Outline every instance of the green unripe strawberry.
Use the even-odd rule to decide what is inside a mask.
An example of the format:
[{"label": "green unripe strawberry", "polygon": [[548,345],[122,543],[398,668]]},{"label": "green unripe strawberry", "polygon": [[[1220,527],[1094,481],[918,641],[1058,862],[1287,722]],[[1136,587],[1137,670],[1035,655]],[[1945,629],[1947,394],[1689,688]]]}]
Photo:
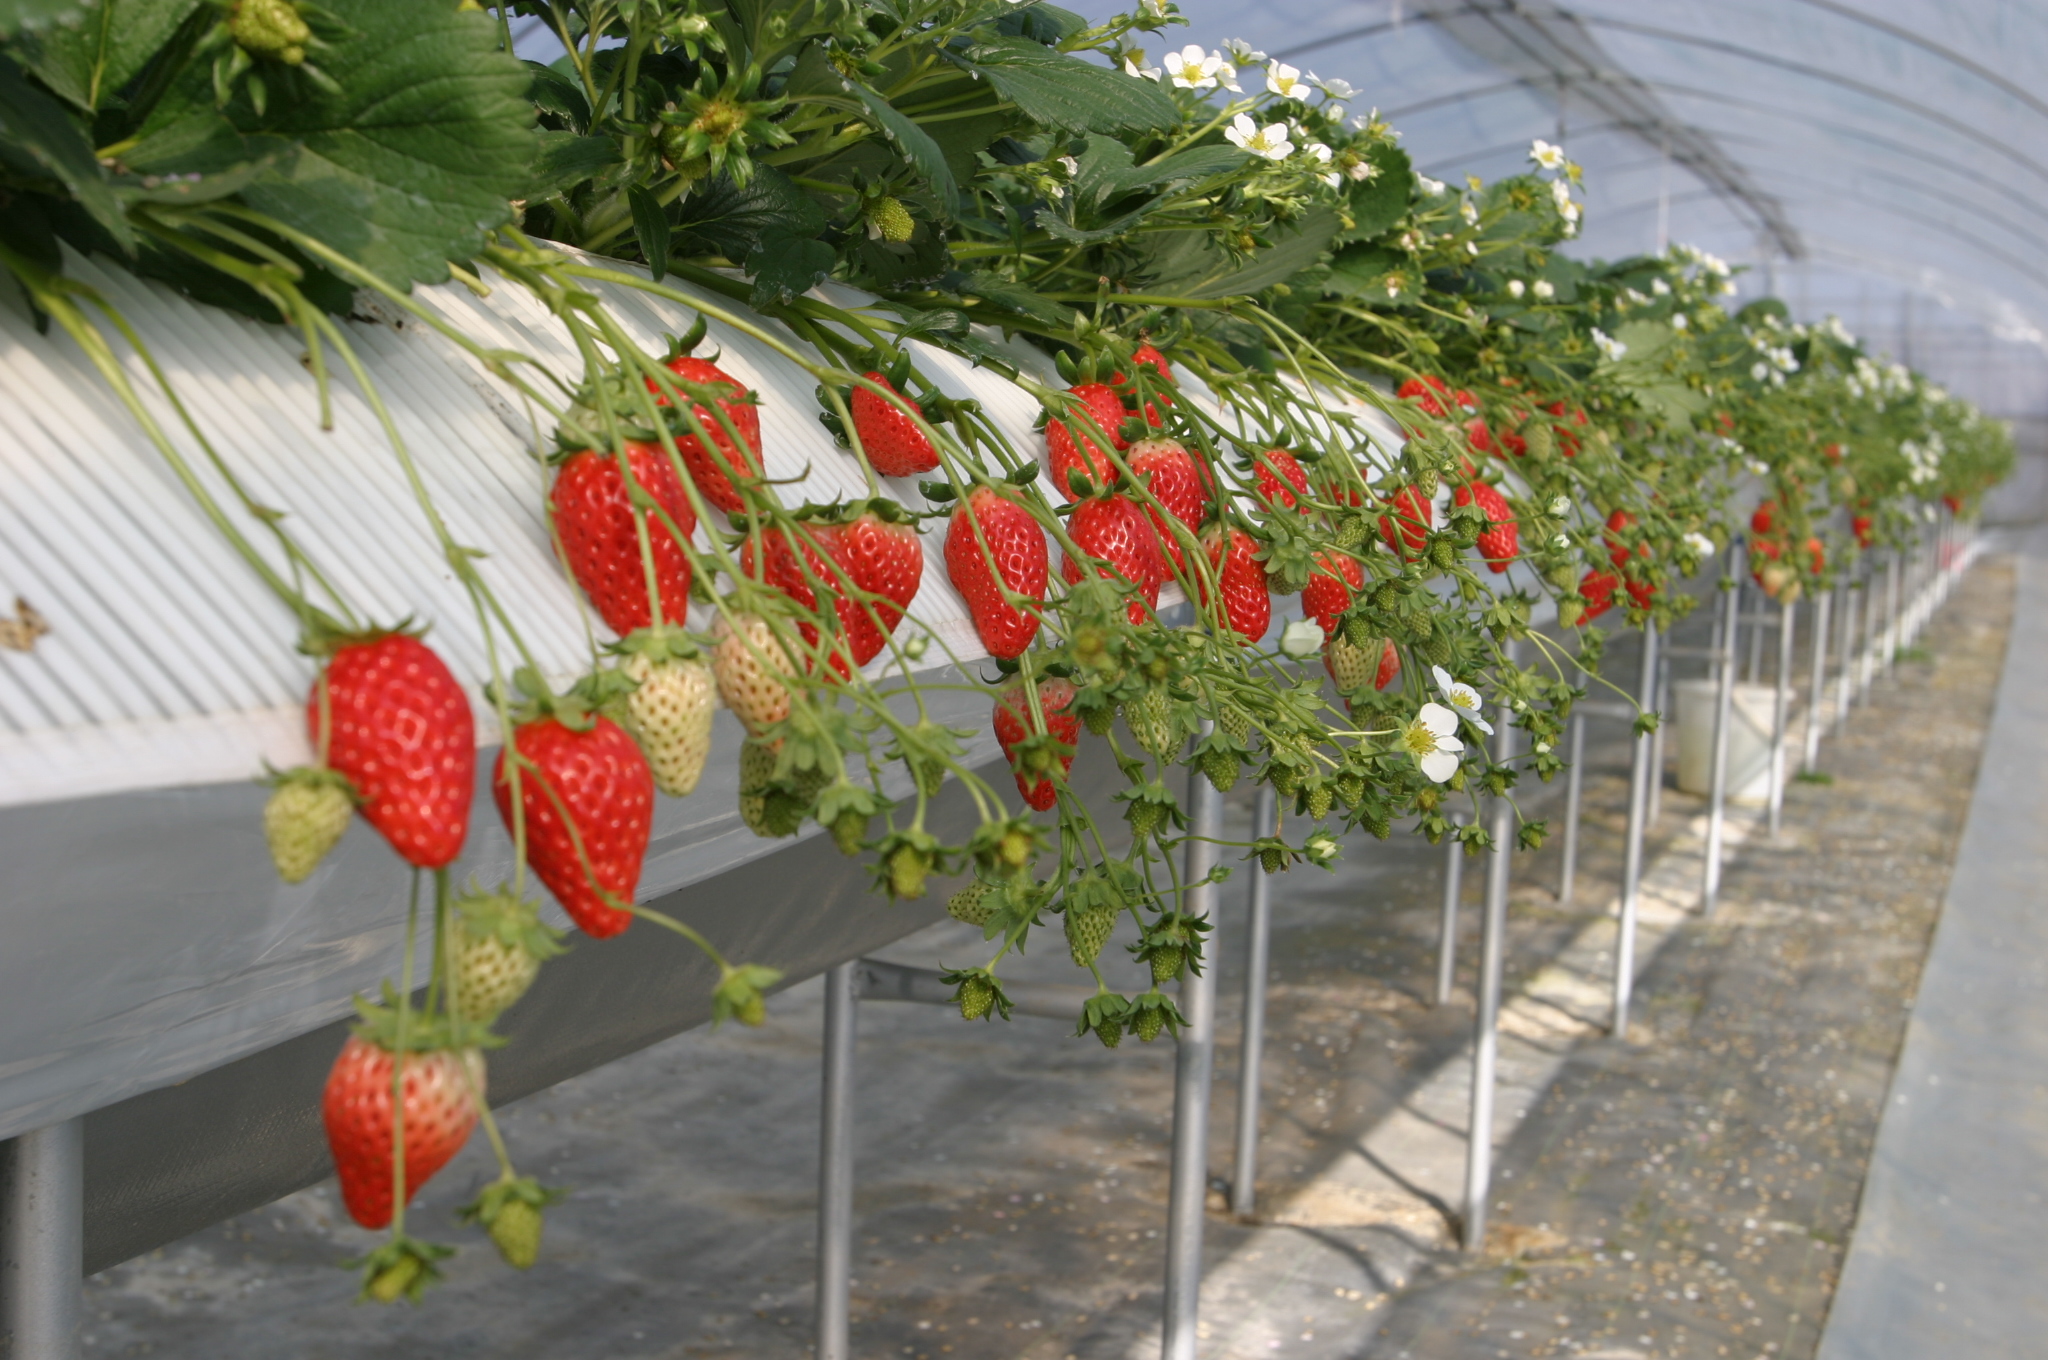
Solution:
[{"label": "green unripe strawberry", "polygon": [[1449,570],[1457,561],[1457,550],[1455,544],[1447,538],[1434,539],[1429,548],[1429,556],[1431,563],[1441,570]]},{"label": "green unripe strawberry", "polygon": [[1152,949],[1149,960],[1152,978],[1155,984],[1169,981],[1178,976],[1185,958],[1185,945],[1166,945]]},{"label": "green unripe strawberry", "polygon": [[299,768],[280,776],[263,812],[264,829],[275,866],[286,883],[302,883],[341,839],[353,813],[355,803],[346,779],[330,769]]},{"label": "green unripe strawberry", "polygon": [[1126,816],[1136,842],[1143,842],[1155,832],[1163,819],[1167,809],[1160,804],[1142,800],[1130,802],[1126,810]]},{"label": "green unripe strawberry", "polygon": [[488,1228],[489,1235],[507,1264],[519,1270],[529,1269],[537,1259],[543,1228],[543,1216],[540,1209],[525,1201],[516,1199],[505,1202]]},{"label": "green unripe strawberry", "polygon": [[419,1278],[424,1267],[418,1258],[408,1254],[400,1256],[375,1274],[368,1283],[366,1291],[369,1297],[380,1303],[391,1303],[407,1293]]},{"label": "green unripe strawberry", "polygon": [[1431,662],[1440,666],[1448,666],[1453,659],[1453,650],[1449,637],[1440,630],[1423,643],[1422,650]]},{"label": "green unripe strawberry", "polygon": [[915,845],[899,844],[890,854],[888,860],[889,888],[892,895],[899,900],[912,900],[923,897],[926,887],[927,877],[931,866],[929,857]]},{"label": "green unripe strawberry", "polygon": [[1385,840],[1391,835],[1392,826],[1390,818],[1382,812],[1367,812],[1362,819],[1362,825],[1378,839]]},{"label": "green unripe strawberry", "polygon": [[237,45],[253,56],[273,59],[289,65],[301,65],[305,60],[312,31],[294,5],[287,0],[237,0],[228,19],[228,30]]},{"label": "green unripe strawberry", "polygon": [[1116,710],[1113,705],[1105,703],[1082,708],[1081,715],[1084,723],[1090,732],[1099,737],[1107,735],[1113,726],[1116,716]]},{"label": "green unripe strawberry", "polygon": [[1140,1009],[1131,1026],[1141,1042],[1151,1043],[1164,1028],[1166,1018],[1163,1010],[1157,1007],[1147,1006]]},{"label": "green unripe strawberry", "polygon": [[994,886],[977,880],[958,891],[947,900],[947,911],[952,917],[972,926],[981,927],[994,915],[998,905]]},{"label": "green unripe strawberry", "polygon": [[870,235],[891,243],[903,243],[910,240],[914,232],[915,223],[905,205],[898,199],[891,196],[883,196],[867,207],[867,219]]},{"label": "green unripe strawberry", "polygon": [[1234,754],[1226,750],[1212,748],[1202,752],[1200,759],[1202,771],[1218,792],[1227,793],[1237,781],[1241,772],[1241,762]]},{"label": "green unripe strawberry", "polygon": [[1081,910],[1070,908],[1065,912],[1064,929],[1071,956],[1076,966],[1086,968],[1098,957],[1113,931],[1119,913],[1113,906],[1099,906]]},{"label": "green unripe strawberry", "polygon": [[1114,1049],[1119,1045],[1124,1033],[1123,1023],[1120,1019],[1106,1018],[1097,1023],[1093,1028],[1093,1032],[1106,1048]]},{"label": "green unripe strawberry", "polygon": [[832,837],[836,846],[844,856],[851,857],[859,855],[870,817],[856,809],[848,808],[836,817],[830,827]]},{"label": "green unripe strawberry", "polygon": [[985,978],[979,975],[972,975],[963,980],[958,987],[957,999],[961,1017],[966,1020],[976,1020],[985,1018],[992,1008],[995,996],[994,986]]},{"label": "green unripe strawberry", "polygon": [[1358,548],[1369,535],[1368,522],[1365,517],[1354,513],[1345,515],[1338,523],[1335,539],[1335,545],[1340,551],[1349,552]]},{"label": "green unripe strawberry", "polygon": [[1362,799],[1365,791],[1365,779],[1357,774],[1348,772],[1337,777],[1335,783],[1336,797],[1348,808],[1355,808]]},{"label": "green unripe strawberry", "polygon": [[1328,815],[1334,800],[1334,792],[1327,781],[1318,779],[1310,783],[1305,790],[1308,815],[1314,820],[1320,821]]},{"label": "green unripe strawberry", "polygon": [[1382,648],[1382,639],[1375,636],[1370,625],[1362,615],[1352,614],[1345,619],[1343,627],[1343,637],[1353,647],[1370,655],[1376,667]]},{"label": "green unripe strawberry", "polygon": [[1372,594],[1372,602],[1375,607],[1382,610],[1392,609],[1399,599],[1401,592],[1399,586],[1391,580],[1381,581]]},{"label": "green unripe strawberry", "polygon": [[486,894],[470,889],[458,899],[451,917],[449,938],[451,1003],[464,1019],[489,1023],[526,993],[544,961],[562,952],[555,932],[540,922],[537,903],[522,899],[507,890]]},{"label": "green unripe strawberry", "polygon": [[1147,687],[1139,697],[1125,705],[1125,720],[1140,747],[1159,760],[1169,759],[1177,746],[1171,700],[1163,686],[1153,685]]},{"label": "green unripe strawberry", "polygon": [[1268,847],[1260,852],[1262,870],[1269,875],[1285,871],[1288,866],[1288,857],[1282,849]]},{"label": "green unripe strawberry", "polygon": [[1227,700],[1219,703],[1215,717],[1218,724],[1240,746],[1249,742],[1252,726],[1250,715],[1240,706]]}]

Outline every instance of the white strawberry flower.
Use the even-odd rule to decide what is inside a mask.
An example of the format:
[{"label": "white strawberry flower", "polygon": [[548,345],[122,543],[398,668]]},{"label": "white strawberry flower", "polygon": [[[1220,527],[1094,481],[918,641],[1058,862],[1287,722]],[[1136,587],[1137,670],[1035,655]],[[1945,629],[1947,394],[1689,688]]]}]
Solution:
[{"label": "white strawberry flower", "polygon": [[1439,664],[1432,667],[1433,678],[1446,703],[1473,725],[1489,735],[1493,735],[1493,729],[1483,717],[1483,700],[1475,688],[1457,681]]},{"label": "white strawberry flower", "polygon": [[1264,78],[1267,91],[1279,98],[1304,98],[1309,87],[1300,78],[1299,69],[1283,63],[1275,63],[1267,68]]},{"label": "white strawberry flower", "polygon": [[1312,72],[1306,77],[1309,83],[1318,87],[1332,100],[1339,102],[1347,101],[1358,94],[1358,90],[1347,82],[1339,78],[1319,79]]},{"label": "white strawberry flower", "polygon": [[1528,156],[1541,169],[1553,171],[1563,168],[1565,161],[1565,155],[1562,148],[1541,139],[1537,139],[1532,142]]},{"label": "white strawberry flower", "polygon": [[1669,294],[1671,290],[1667,281],[1662,278],[1652,280],[1652,291],[1653,295],[1661,297]]},{"label": "white strawberry flower", "polygon": [[1267,54],[1252,47],[1242,39],[1232,38],[1225,40],[1223,47],[1231,60],[1241,66],[1264,64],[1268,59]]},{"label": "white strawberry flower", "polygon": [[1689,316],[1685,313],[1679,312],[1673,314],[1670,320],[1671,327],[1682,331],[1689,328]]},{"label": "white strawberry flower", "polygon": [[1460,202],[1460,214],[1463,220],[1469,225],[1476,225],[1479,219],[1480,214],[1478,206],[1473,200],[1466,198]]},{"label": "white strawberry flower", "polygon": [[1239,113],[1224,133],[1226,139],[1246,151],[1276,162],[1287,159],[1295,149],[1289,138],[1289,127],[1284,123],[1274,123],[1260,129],[1247,114]]},{"label": "white strawberry flower", "polygon": [[1319,624],[1313,619],[1298,619],[1289,622],[1283,630],[1278,646],[1283,654],[1298,659],[1315,655],[1324,646],[1325,636]]},{"label": "white strawberry flower", "polygon": [[1561,495],[1553,498],[1548,507],[1549,514],[1555,518],[1562,518],[1568,514],[1572,505],[1567,497]]},{"label": "white strawberry flower", "polygon": [[1219,73],[1225,64],[1221,53],[1208,53],[1198,44],[1189,44],[1180,51],[1168,53],[1164,59],[1166,72],[1174,86],[1194,90],[1208,89],[1219,85]]},{"label": "white strawberry flower", "polygon": [[1380,167],[1368,160],[1360,158],[1353,163],[1347,172],[1350,178],[1356,182],[1365,182],[1377,177]]},{"label": "white strawberry flower", "polygon": [[1626,344],[1613,338],[1595,326],[1592,330],[1593,341],[1603,358],[1610,362],[1617,362],[1625,356],[1628,348]]},{"label": "white strawberry flower", "polygon": [[1058,163],[1063,167],[1070,178],[1078,175],[1079,169],[1078,159],[1070,155],[1057,157]]},{"label": "white strawberry flower", "polygon": [[1547,280],[1537,280],[1533,285],[1532,290],[1536,298],[1543,300],[1551,300],[1555,295],[1554,285]]},{"label": "white strawberry flower", "polygon": [[1431,702],[1423,705],[1416,719],[1399,728],[1398,744],[1413,757],[1426,777],[1439,784],[1448,780],[1458,771],[1463,744],[1455,735],[1459,717],[1450,709]]},{"label": "white strawberry flower", "polygon": [[1507,285],[1507,290],[1511,296],[1518,299],[1522,297],[1526,291],[1527,285],[1521,279],[1510,279]]},{"label": "white strawberry flower", "polygon": [[1444,182],[1419,173],[1416,176],[1417,184],[1421,192],[1427,197],[1435,197],[1444,193],[1446,187]]},{"label": "white strawberry flower", "polygon": [[1684,545],[1692,550],[1695,554],[1703,559],[1713,556],[1716,549],[1714,541],[1701,533],[1695,531],[1687,534],[1683,540]]},{"label": "white strawberry flower", "polygon": [[1158,81],[1164,75],[1160,68],[1151,66],[1145,64],[1145,52],[1141,49],[1134,49],[1124,54],[1123,65],[1126,74],[1133,77]]}]

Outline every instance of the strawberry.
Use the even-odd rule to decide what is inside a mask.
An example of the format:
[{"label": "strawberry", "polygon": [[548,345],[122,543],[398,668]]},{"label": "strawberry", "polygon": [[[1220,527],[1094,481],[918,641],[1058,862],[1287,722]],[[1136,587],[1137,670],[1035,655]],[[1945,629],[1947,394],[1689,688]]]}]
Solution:
[{"label": "strawberry", "polygon": [[712,665],[720,698],[752,734],[759,735],[788,716],[791,695],[777,674],[793,675],[795,669],[769,624],[755,615],[738,615],[736,627],[722,616],[714,624]]},{"label": "strawberry", "polygon": [[1774,520],[1775,501],[1767,500],[1760,503],[1753,512],[1750,521],[1752,531],[1760,536],[1771,533]]},{"label": "strawberry", "polygon": [[1474,416],[1464,422],[1464,428],[1469,446],[1478,454],[1485,455],[1493,452],[1495,447],[1493,436],[1486,421],[1482,417]]},{"label": "strawberry", "polygon": [[466,837],[473,791],[476,747],[474,723],[467,696],[441,659],[417,638],[405,633],[384,633],[336,646],[308,701],[308,726],[315,748],[327,750],[327,765],[354,788],[363,815],[407,862],[422,868],[444,868],[458,856]]},{"label": "strawberry", "polygon": [[1851,530],[1860,548],[1868,549],[1874,540],[1874,518],[1868,515],[1854,515],[1851,520]]},{"label": "strawberry", "polygon": [[488,1024],[526,993],[544,961],[563,952],[558,933],[540,922],[537,903],[515,895],[507,886],[489,894],[471,889],[455,901],[448,947],[452,963],[448,977],[452,1009],[464,1020]]},{"label": "strawberry", "polygon": [[1325,668],[1340,694],[1349,694],[1362,689],[1373,679],[1379,658],[1370,650],[1356,647],[1338,630],[1327,637],[1323,647],[1323,657]]},{"label": "strawberry", "polygon": [[[1149,343],[1142,343],[1133,355],[1134,366],[1152,368],[1165,383],[1171,385],[1175,381],[1168,363],[1163,354]],[[1144,407],[1144,416],[1149,425],[1156,428],[1163,424],[1158,405],[1170,407],[1174,404],[1171,396],[1160,391],[1157,395],[1158,406],[1148,400]],[[1112,375],[1111,384],[1120,390],[1126,387],[1129,381],[1121,371]],[[1127,408],[1136,411],[1137,397],[1134,391],[1125,399]]]},{"label": "strawberry", "polygon": [[631,650],[620,669],[637,684],[626,700],[626,726],[646,756],[658,790],[671,796],[688,796],[698,785],[709,753],[714,711],[715,682],[709,667],[697,656],[696,648],[668,629],[667,636],[642,632],[627,642]]},{"label": "strawberry", "polygon": [[[568,567],[608,627],[621,637],[653,622],[639,534],[625,477],[615,456],[585,449],[568,457],[559,467],[550,494],[550,507]],[[630,441],[625,447],[633,481],[659,504],[685,538],[695,529],[696,518],[680,480],[661,445]],[[692,571],[688,557],[659,514],[648,513],[647,526],[664,622],[681,622],[686,615]]]},{"label": "strawberry", "polygon": [[1809,558],[1811,574],[1818,576],[1824,572],[1826,557],[1824,545],[1818,537],[1808,536],[1803,546]]},{"label": "strawberry", "polygon": [[[744,575],[777,588],[809,615],[795,622],[798,632],[809,648],[816,648],[822,638],[816,588],[821,584],[834,603],[834,615],[844,628],[843,604],[850,613],[854,608],[843,594],[843,584],[828,562],[819,527],[802,522],[792,527],[773,525],[763,527],[757,535],[750,533],[741,546],[740,561]],[[842,679],[851,676],[852,665],[843,646],[836,646],[829,657],[832,667]],[[803,661],[808,670],[811,658],[806,656]]]},{"label": "strawberry", "polygon": [[[1168,383],[1175,381],[1169,364],[1164,355],[1154,346],[1147,342],[1141,344],[1132,356],[1135,365],[1152,367],[1161,379]],[[1123,374],[1115,375],[1114,381],[1120,383],[1124,381]]]},{"label": "strawberry", "polygon": [[1941,498],[1941,502],[1950,512],[1954,516],[1962,516],[1964,508],[1964,502],[1961,496],[1951,493],[1944,493]]},{"label": "strawberry", "polygon": [[[1167,570],[1156,532],[1142,510],[1127,497],[1114,495],[1090,499],[1078,505],[1068,521],[1069,535],[1099,576],[1111,579],[1121,578],[1136,587],[1140,598],[1129,603],[1129,619],[1134,625],[1144,622],[1149,607],[1155,607]],[[1071,584],[1083,580],[1084,566],[1069,555],[1062,558],[1062,577]]]},{"label": "strawberry", "polygon": [[[1574,457],[1580,446],[1579,439],[1566,424],[1560,423],[1554,427],[1556,447],[1565,457]],[[1584,427],[1587,423],[1587,416],[1582,408],[1571,407],[1568,414],[1565,403],[1560,400],[1544,408],[1551,415],[1568,421],[1570,426]]]},{"label": "strawberry", "polygon": [[852,644],[856,664],[864,664],[883,648],[886,633],[892,635],[921,586],[924,558],[921,543],[913,521],[893,502],[877,501],[849,521],[818,530],[821,541],[848,581],[868,598],[848,597],[835,582],[835,605]]},{"label": "strawberry", "polygon": [[966,601],[980,639],[992,657],[1013,658],[1022,654],[1038,630],[1041,620],[1036,610],[1018,608],[1006,598],[1006,592],[1038,605],[1045,600],[1049,562],[1045,535],[1026,508],[985,486],[976,488],[950,518],[944,552],[950,581]]},{"label": "strawberry", "polygon": [[1413,485],[1400,487],[1385,499],[1392,513],[1380,517],[1378,522],[1383,537],[1389,546],[1408,560],[1414,560],[1425,547],[1429,531],[1433,525],[1433,502]]},{"label": "strawberry", "polygon": [[1049,468],[1054,486],[1070,502],[1081,498],[1069,481],[1070,473],[1079,472],[1089,478],[1097,491],[1107,486],[1116,473],[1116,467],[1088,424],[1091,419],[1118,451],[1127,446],[1119,432],[1126,415],[1120,396],[1108,384],[1086,383],[1067,389],[1083,406],[1083,412],[1064,419],[1056,415],[1046,423]]},{"label": "strawberry", "polygon": [[1822,452],[1829,462],[1838,464],[1844,460],[1844,450],[1842,445],[1838,443],[1831,443],[1823,447]]},{"label": "strawberry", "polygon": [[993,727],[1001,748],[1011,764],[1020,793],[1029,807],[1042,812],[1051,809],[1058,794],[1052,766],[1057,762],[1061,783],[1072,765],[1081,725],[1080,718],[1069,708],[1076,688],[1066,679],[1050,678],[1038,683],[1038,703],[1044,721],[1042,735],[1069,749],[1057,752],[1041,736],[1022,684],[1012,685],[999,696],[993,714]]},{"label": "strawberry", "polygon": [[1580,583],[1578,593],[1586,603],[1580,621],[1589,622],[1613,608],[1613,593],[1620,579],[1612,573],[1595,569],[1588,571]]},{"label": "strawberry", "polygon": [[302,883],[342,838],[354,809],[354,800],[347,781],[330,769],[301,767],[274,777],[275,788],[264,808],[263,823],[267,841],[280,878],[287,883]]},{"label": "strawberry", "polygon": [[1431,416],[1444,417],[1448,412],[1437,394],[1447,392],[1447,385],[1444,380],[1433,375],[1425,375],[1420,378],[1412,378],[1403,382],[1397,390],[1397,399],[1416,401],[1420,410]]},{"label": "strawberry", "polygon": [[1452,494],[1457,505],[1477,504],[1486,516],[1488,527],[1477,536],[1477,547],[1492,572],[1504,573],[1519,554],[1517,525],[1510,508],[1497,487],[1484,481],[1475,480],[1456,487]]},{"label": "strawberry", "polygon": [[1259,542],[1242,530],[1211,526],[1202,537],[1223,607],[1216,623],[1236,634],[1241,646],[1255,645],[1265,637],[1271,621],[1271,600],[1263,563],[1255,559]]},{"label": "strawberry", "polygon": [[1393,640],[1389,639],[1384,644],[1375,677],[1375,689],[1384,691],[1399,674],[1401,669],[1401,655]]},{"label": "strawberry", "polygon": [[[518,772],[527,861],[580,928],[596,939],[621,934],[633,920],[630,911],[651,829],[654,785],[648,764],[630,737],[610,719],[591,715],[586,726],[571,726],[555,715],[542,715],[517,726],[513,735],[518,753],[528,764]],[[512,789],[502,751],[493,774],[493,792],[505,825],[516,832]]]},{"label": "strawberry", "polygon": [[1257,494],[1265,504],[1276,509],[1294,509],[1306,515],[1309,508],[1306,502],[1309,484],[1307,475],[1293,455],[1285,449],[1273,448],[1261,452],[1254,458]]},{"label": "strawberry", "polygon": [[1339,617],[1351,606],[1355,593],[1363,588],[1365,575],[1363,565],[1351,555],[1325,552],[1315,555],[1315,568],[1302,592],[1304,616],[1315,619],[1327,637],[1337,634]]},{"label": "strawberry", "polygon": [[[390,1222],[394,1206],[393,1125],[394,1055],[387,1042],[395,1032],[395,1016],[378,1009],[365,1026],[346,1041],[328,1075],[323,1095],[322,1114],[343,1197],[351,1217],[364,1228],[381,1229]],[[438,1048],[405,1055],[402,1105],[405,1202],[460,1150],[474,1127],[485,1081],[483,1058],[477,1049]],[[422,1017],[413,1017],[423,1034],[428,1027]]]},{"label": "strawberry", "polygon": [[[1207,472],[1178,440],[1157,438],[1138,441],[1130,447],[1127,460],[1132,473],[1145,484],[1155,499],[1192,534],[1198,532],[1210,500]],[[1146,514],[1152,519],[1160,544],[1176,569],[1185,569],[1182,548],[1177,536],[1159,511],[1147,505]]]},{"label": "strawberry", "polygon": [[1087,967],[1098,956],[1114,930],[1120,911],[1112,902],[1102,902],[1088,905],[1072,903],[1064,909],[1064,933],[1070,949],[1070,955],[1077,967]]},{"label": "strawberry", "polygon": [[[876,473],[886,477],[911,476],[931,471],[939,465],[939,455],[927,436],[904,411],[864,386],[854,386],[848,409],[862,448]],[[876,370],[862,376],[893,394],[901,395],[887,376]],[[922,415],[922,406],[906,397],[902,399],[912,412]]]},{"label": "strawberry", "polygon": [[[675,435],[678,449],[695,485],[705,500],[728,512],[741,512],[746,506],[735,484],[736,476],[742,485],[762,476],[760,421],[756,395],[710,361],[679,354],[665,361],[665,365],[681,382],[727,390],[734,395],[716,397],[716,404],[740,439],[738,449],[719,418],[700,404],[690,409],[711,439],[711,450],[687,425]],[[666,406],[670,401],[651,378],[647,386],[657,393],[657,403]]]}]

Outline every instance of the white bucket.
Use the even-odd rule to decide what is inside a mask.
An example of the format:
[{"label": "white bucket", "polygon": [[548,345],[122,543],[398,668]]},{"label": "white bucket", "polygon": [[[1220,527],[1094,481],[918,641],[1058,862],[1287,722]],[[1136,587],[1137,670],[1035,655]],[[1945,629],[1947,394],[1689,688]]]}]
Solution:
[{"label": "white bucket", "polygon": [[[1761,807],[1768,801],[1773,713],[1777,693],[1774,685],[1736,683],[1733,687],[1728,748],[1727,789],[1730,802]],[[1685,792],[1706,796],[1711,791],[1717,682],[1706,678],[1679,680],[1673,683],[1677,727],[1678,787]]]}]

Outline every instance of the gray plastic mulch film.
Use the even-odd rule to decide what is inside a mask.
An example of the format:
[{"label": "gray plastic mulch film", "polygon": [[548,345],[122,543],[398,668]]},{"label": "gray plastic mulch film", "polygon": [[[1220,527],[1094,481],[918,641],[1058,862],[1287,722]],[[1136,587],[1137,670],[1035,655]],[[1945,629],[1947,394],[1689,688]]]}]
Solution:
[{"label": "gray plastic mulch film", "polygon": [[1355,86],[1357,112],[1375,108],[1395,127],[1421,172],[1455,183],[1472,173],[1490,181],[1522,169],[1532,138],[1558,142],[1586,169],[1585,229],[1571,254],[1612,259],[1682,241],[1753,269],[1741,282],[1744,296],[1775,291],[1802,321],[1836,314],[1875,348],[1933,373],[1994,414],[2048,415],[2043,350],[2048,308],[2048,102],[2048,5],[1922,0],[1541,0],[1177,0],[1190,25],[1150,39],[1155,66],[1165,46],[1239,38],[1299,68]]}]

